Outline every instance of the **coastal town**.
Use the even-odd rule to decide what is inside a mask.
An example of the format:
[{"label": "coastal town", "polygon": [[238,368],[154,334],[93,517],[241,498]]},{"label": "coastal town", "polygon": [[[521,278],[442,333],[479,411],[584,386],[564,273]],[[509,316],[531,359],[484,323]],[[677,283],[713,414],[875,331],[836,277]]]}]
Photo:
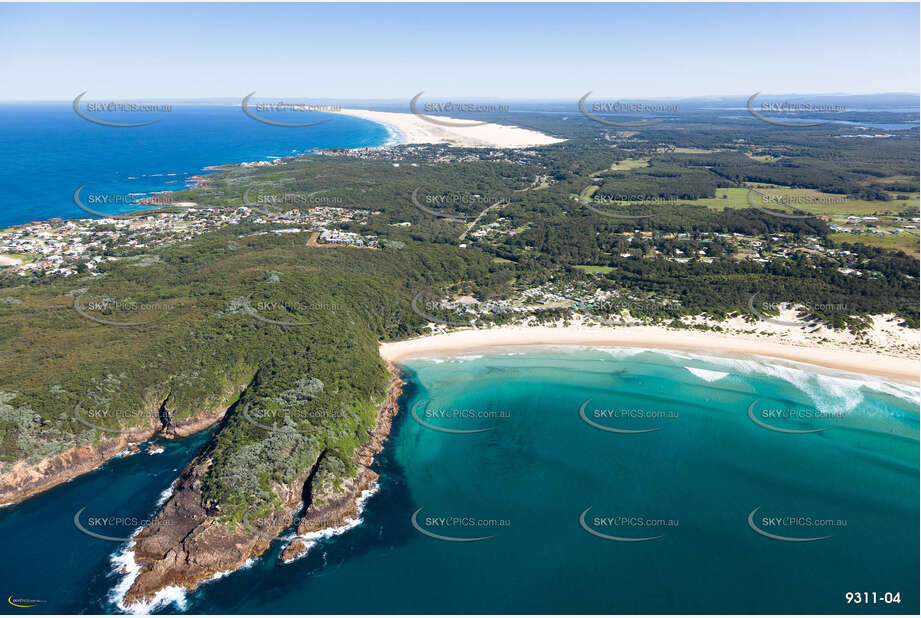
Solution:
[{"label": "coastal town", "polygon": [[[276,208],[272,210],[250,206],[203,208],[189,202],[178,208],[107,217],[68,220],[54,219],[11,227],[0,231],[0,271],[22,275],[39,272],[44,276],[66,276],[95,271],[100,263],[122,259],[157,260],[156,252],[165,247],[223,227],[245,223],[270,225],[263,233],[318,232],[312,243],[376,248],[381,241],[374,235],[338,229],[345,224],[364,223],[381,212],[324,205],[301,208]],[[799,252],[826,256],[838,261],[840,272],[859,276],[863,272],[850,251],[825,245],[818,236],[798,237],[791,234],[773,234],[763,237],[732,233],[684,232],[670,233],[636,230],[619,234],[624,240],[616,254],[622,259],[663,259],[680,263],[696,260],[707,263],[724,256],[763,264],[790,258]],[[834,232],[851,235],[871,233],[882,234],[917,233],[918,219],[850,216],[846,220],[850,225],[830,224]],[[499,215],[494,219],[469,228],[460,247],[477,246],[486,248],[523,230]],[[590,272],[610,272],[613,267],[583,267]],[[402,221],[392,224],[396,227],[410,227],[412,222]]]},{"label": "coastal town", "polygon": [[323,206],[272,214],[245,206],[222,208],[198,208],[193,205],[169,211],[107,217],[69,220],[55,219],[11,227],[0,231],[0,270],[24,276],[38,272],[45,276],[68,276],[95,271],[101,263],[133,258],[140,265],[156,263],[159,259],[156,252],[167,246],[193,238],[204,233],[243,223],[262,224],[278,223],[287,227],[271,227],[266,233],[282,234],[296,232],[319,231],[322,243],[376,247],[376,239],[328,228],[342,223],[362,220],[369,215],[369,211]]}]

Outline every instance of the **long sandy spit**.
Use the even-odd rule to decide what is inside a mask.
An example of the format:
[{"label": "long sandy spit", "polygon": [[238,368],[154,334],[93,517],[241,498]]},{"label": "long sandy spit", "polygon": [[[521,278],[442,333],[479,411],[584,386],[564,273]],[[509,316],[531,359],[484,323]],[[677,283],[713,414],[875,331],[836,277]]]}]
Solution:
[{"label": "long sandy spit", "polygon": [[[490,123],[471,125],[472,121],[440,116],[432,117],[431,121],[424,116],[415,114],[352,109],[342,109],[338,112],[386,125],[394,131],[396,139],[403,144],[427,144],[446,143],[452,146],[474,147],[522,148],[557,143],[565,140],[549,136],[540,132],[515,126]],[[443,126],[449,124],[458,126]]]}]

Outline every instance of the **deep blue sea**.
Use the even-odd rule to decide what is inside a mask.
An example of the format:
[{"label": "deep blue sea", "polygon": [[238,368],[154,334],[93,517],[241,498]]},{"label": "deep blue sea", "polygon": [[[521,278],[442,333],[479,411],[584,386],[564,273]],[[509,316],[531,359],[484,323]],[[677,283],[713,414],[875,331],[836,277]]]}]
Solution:
[{"label": "deep blue sea", "polygon": [[[374,466],[382,476],[377,492],[366,501],[359,525],[317,542],[304,557],[290,564],[280,563],[281,541],[245,569],[204,584],[191,593],[173,592],[154,612],[171,613],[919,613],[919,390],[913,386],[780,361],[723,358],[675,352],[571,347],[496,349],[484,354],[411,360],[403,366],[408,381],[390,441]],[[181,468],[208,437],[202,435],[171,443],[162,455],[141,454],[112,461],[94,472],[20,504],[0,510],[0,541],[5,553],[1,574],[8,594],[43,601],[25,612],[116,613],[115,592],[127,584],[120,570],[128,543],[91,538],[75,529],[74,516],[82,507],[81,526],[127,539],[137,519],[148,517]],[[877,593],[877,605],[848,605],[847,592]],[[120,529],[93,523],[108,515],[127,519]],[[899,594],[900,603],[883,604],[884,593]]]},{"label": "deep blue sea", "polygon": [[[386,126],[341,114],[316,112],[282,112],[261,115],[284,122],[310,122],[328,119],[324,124],[307,127],[281,127],[264,124],[245,115],[239,106],[204,105],[174,106],[170,112],[92,114],[102,120],[114,122],[157,120],[155,124],[139,127],[116,127],[97,125],[76,115],[70,103],[0,104],[0,223],[0,227],[53,218],[84,218],[89,215],[73,203],[74,190],[85,184],[87,192],[124,195],[135,194],[146,196],[158,191],[184,189],[190,176],[202,173],[203,167],[288,156],[319,148],[379,146],[392,138]],[[113,214],[141,208],[130,206],[105,208],[104,212]]]}]

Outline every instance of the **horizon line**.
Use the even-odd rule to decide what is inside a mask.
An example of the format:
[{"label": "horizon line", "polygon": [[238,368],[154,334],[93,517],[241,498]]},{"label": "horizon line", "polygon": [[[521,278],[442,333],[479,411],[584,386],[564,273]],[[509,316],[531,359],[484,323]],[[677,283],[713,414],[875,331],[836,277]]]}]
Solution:
[{"label": "horizon line", "polygon": [[[759,92],[762,97],[774,96],[797,97],[811,96],[816,97],[865,97],[900,96],[921,97],[921,92],[899,91],[885,91],[869,93],[831,92],[819,93],[798,92],[781,93]],[[239,97],[228,95],[189,97],[176,96],[156,98],[130,95],[126,97],[83,98],[84,101],[125,101],[132,100],[185,102],[233,100],[242,99],[245,95]],[[558,95],[545,97],[507,97],[485,96],[457,96],[445,95],[437,98],[442,99],[452,99],[458,101],[495,101],[567,103],[578,99],[579,95],[573,98],[565,98]],[[262,95],[257,99],[279,99],[321,101],[340,101],[390,103],[403,103],[413,98],[387,97],[314,97],[299,95],[286,96]],[[629,99],[651,101],[667,101],[744,98],[751,97],[753,93],[737,94],[663,96],[617,95],[617,99]],[[25,98],[21,99],[0,99],[0,103],[73,103],[74,99],[42,99]],[[613,96],[600,94],[592,98],[610,98]]]}]

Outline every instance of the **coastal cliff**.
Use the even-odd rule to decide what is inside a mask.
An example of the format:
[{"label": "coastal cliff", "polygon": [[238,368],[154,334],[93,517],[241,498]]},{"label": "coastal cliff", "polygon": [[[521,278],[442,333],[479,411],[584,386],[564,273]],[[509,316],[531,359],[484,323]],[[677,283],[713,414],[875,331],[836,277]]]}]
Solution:
[{"label": "coastal cliff", "polygon": [[10,470],[0,476],[0,504],[15,503],[52,488],[90,471],[129,448],[131,444],[148,440],[158,431],[154,428],[145,428],[102,440],[92,445],[72,448],[53,456],[47,457],[36,463],[17,462]]},{"label": "coastal cliff", "polygon": [[[315,475],[309,488],[310,495],[303,514],[298,523],[296,534],[300,537],[327,529],[340,527],[359,517],[359,505],[363,492],[372,488],[380,476],[369,468],[377,454],[382,451],[384,442],[390,434],[393,419],[399,410],[398,400],[402,392],[403,381],[399,376],[394,365],[388,363],[388,369],[392,376],[387,400],[380,410],[367,442],[360,447],[354,455],[360,470],[355,477],[344,482],[338,487],[327,478],[322,477],[319,473]],[[296,538],[288,544],[282,555],[283,561],[291,561],[302,555],[309,548],[302,538]]]},{"label": "coastal cliff", "polygon": [[199,456],[187,465],[179,478],[172,496],[150,524],[134,537],[132,548],[135,562],[141,566],[140,571],[125,596],[124,603],[129,605],[153,598],[158,591],[169,586],[180,586],[190,589],[219,573],[239,569],[250,558],[259,556],[268,549],[271,540],[291,519],[290,508],[298,503],[299,497],[295,491],[284,490],[280,496],[287,509],[280,509],[267,519],[275,525],[260,525],[262,521],[251,523],[251,530],[241,526],[225,526],[218,523],[202,495],[202,479],[212,462]]},{"label": "coastal cliff", "polygon": [[[363,491],[371,487],[379,476],[367,467],[382,449],[396,414],[403,383],[393,365],[388,364],[391,379],[386,400],[380,408],[366,442],[356,449],[355,456],[358,472],[354,477],[344,480],[337,488],[322,468],[324,453],[320,454],[311,469],[291,485],[277,484],[271,489],[282,505],[268,516],[246,521],[246,525],[222,522],[219,518],[219,509],[204,498],[203,481],[212,463],[205,452],[190,462],[180,475],[173,494],[149,526],[136,535],[130,548],[140,570],[124,596],[123,604],[127,606],[149,602],[164,588],[175,586],[191,589],[219,574],[238,570],[249,560],[261,556],[281,532],[292,525],[297,507],[304,501],[306,510],[297,527],[298,534],[334,527],[358,516],[358,503]],[[304,552],[307,545],[296,539],[285,550],[283,558],[289,560]]]},{"label": "coastal cliff", "polygon": [[[126,450],[131,450],[132,445],[146,441],[159,434],[167,439],[176,439],[189,436],[209,427],[223,418],[230,406],[223,406],[173,421],[174,411],[169,410],[168,398],[148,412],[159,410],[159,420],[142,426],[121,429],[121,433],[107,435],[93,444],[71,448],[57,454],[46,457],[35,463],[20,461],[16,463],[6,472],[0,475],[0,504],[15,503],[36,495],[91,471]],[[154,414],[141,413],[140,418],[154,418]],[[237,388],[241,392],[245,389],[244,385]],[[234,393],[225,393],[226,398]]]}]

